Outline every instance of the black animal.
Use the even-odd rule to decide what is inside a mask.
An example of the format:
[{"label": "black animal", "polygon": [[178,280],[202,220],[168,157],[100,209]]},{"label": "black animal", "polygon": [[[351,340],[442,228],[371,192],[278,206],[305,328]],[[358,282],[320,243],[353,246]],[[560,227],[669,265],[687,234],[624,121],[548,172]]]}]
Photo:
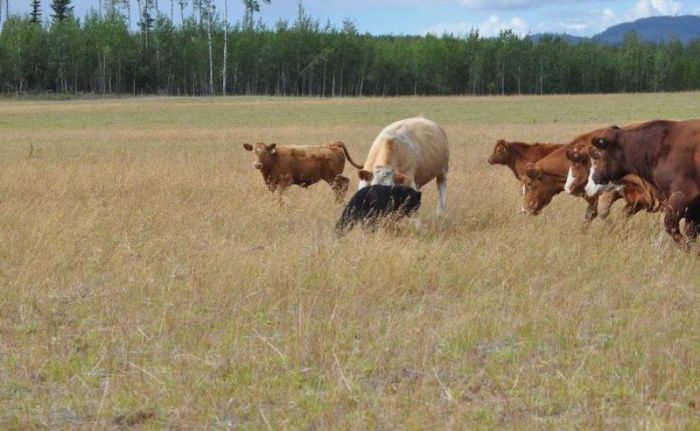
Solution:
[{"label": "black animal", "polygon": [[352,229],[356,224],[360,223],[374,230],[378,222],[382,219],[389,216],[398,217],[409,216],[419,209],[421,202],[421,192],[417,191],[410,187],[402,186],[373,185],[360,189],[350,200],[336,225],[337,232],[341,235]]}]

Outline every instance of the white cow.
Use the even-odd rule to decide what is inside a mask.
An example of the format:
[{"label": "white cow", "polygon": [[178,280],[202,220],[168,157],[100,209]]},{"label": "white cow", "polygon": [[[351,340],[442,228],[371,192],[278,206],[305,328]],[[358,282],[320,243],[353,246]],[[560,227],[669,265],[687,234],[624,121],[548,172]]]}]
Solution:
[{"label": "white cow", "polygon": [[359,188],[377,184],[388,185],[406,185],[420,191],[423,186],[435,178],[439,195],[437,214],[445,213],[446,207],[446,191],[449,156],[449,148],[446,132],[436,123],[422,117],[416,117],[402,120],[394,123],[383,129],[373,142],[363,168],[358,174],[360,178]]}]

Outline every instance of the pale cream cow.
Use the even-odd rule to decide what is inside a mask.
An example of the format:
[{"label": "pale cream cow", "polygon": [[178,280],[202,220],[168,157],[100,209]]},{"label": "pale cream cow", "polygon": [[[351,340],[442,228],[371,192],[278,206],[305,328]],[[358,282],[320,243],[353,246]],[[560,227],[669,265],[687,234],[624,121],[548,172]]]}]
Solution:
[{"label": "pale cream cow", "polygon": [[383,129],[373,142],[363,168],[359,173],[360,180],[359,188],[377,184],[388,185],[406,185],[420,191],[422,187],[433,179],[436,179],[439,197],[438,202],[438,214],[444,213],[446,209],[446,192],[449,155],[449,147],[446,133],[437,123],[422,117],[415,117],[396,122]]}]

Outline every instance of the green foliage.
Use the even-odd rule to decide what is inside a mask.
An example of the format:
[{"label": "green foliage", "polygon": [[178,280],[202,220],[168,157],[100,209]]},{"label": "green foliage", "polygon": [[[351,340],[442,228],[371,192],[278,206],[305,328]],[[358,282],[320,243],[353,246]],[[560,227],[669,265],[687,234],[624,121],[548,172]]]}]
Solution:
[{"label": "green foliage", "polygon": [[[484,38],[475,31],[464,37],[451,35],[403,36],[374,36],[359,33],[354,22],[348,20],[339,28],[329,23],[323,26],[308,15],[300,2],[295,22],[279,21],[272,29],[254,21],[253,16],[266,1],[245,1],[246,14],[238,24],[228,27],[217,12],[211,15],[214,92],[222,94],[224,32],[228,31],[226,79],[226,94],[304,95],[329,97],[365,95],[540,94],[678,91],[700,89],[700,40],[685,46],[676,40],[666,44],[645,43],[631,33],[619,47],[592,42],[571,45],[556,37],[544,37],[536,43],[506,30],[495,38]],[[104,18],[92,13],[82,23],[72,18],[70,0],[53,0],[52,24],[41,25],[39,8],[27,18],[13,18],[6,21],[0,36],[0,91],[15,93],[48,91],[150,94],[209,94],[208,21],[206,1],[193,0],[193,14],[177,25],[164,15],[156,16],[153,0],[142,0],[139,13],[139,31],[130,33],[124,8],[119,0],[108,1]],[[178,2],[183,8],[190,2],[183,0]]]},{"label": "green foliage", "polygon": [[31,3],[30,19],[32,23],[36,23],[40,22],[41,18],[41,4],[40,0],[32,0]]},{"label": "green foliage", "polygon": [[54,13],[51,16],[55,22],[61,22],[72,15],[73,11],[73,6],[71,6],[71,0],[52,0],[51,7]]}]

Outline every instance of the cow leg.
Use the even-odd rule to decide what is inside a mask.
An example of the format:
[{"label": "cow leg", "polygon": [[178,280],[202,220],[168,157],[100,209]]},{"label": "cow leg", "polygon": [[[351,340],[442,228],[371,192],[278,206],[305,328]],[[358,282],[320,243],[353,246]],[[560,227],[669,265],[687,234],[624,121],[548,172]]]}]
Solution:
[{"label": "cow leg", "polygon": [[589,224],[597,217],[598,213],[597,206],[598,208],[598,195],[591,198],[587,197],[585,198],[589,205],[587,207],[584,219],[584,224],[587,225]]},{"label": "cow leg", "polygon": [[629,218],[634,215],[641,211],[642,207],[636,203],[630,203],[628,202],[623,209],[623,212],[626,218]]},{"label": "cow leg", "polygon": [[441,174],[436,177],[436,181],[438,190],[438,201],[437,214],[440,215],[445,214],[446,210],[447,179],[446,174]]},{"label": "cow leg", "polygon": [[344,199],[349,187],[350,180],[346,177],[339,173],[332,181],[327,181],[333,190],[336,196],[336,203],[343,203]]},{"label": "cow leg", "polygon": [[613,191],[610,192],[605,192],[600,195],[598,199],[597,208],[598,216],[602,219],[606,219],[614,202],[621,198],[620,193]]},{"label": "cow leg", "polygon": [[287,190],[291,184],[287,181],[283,181],[285,182],[268,183],[268,188],[273,194],[278,204],[281,205],[283,204],[282,196],[283,192]]},{"label": "cow leg", "polygon": [[686,224],[685,229],[685,233],[688,240],[694,243],[700,233],[700,205],[696,203],[696,204],[690,206],[686,211],[685,218]]},{"label": "cow leg", "polygon": [[688,200],[681,191],[676,191],[669,198],[665,209],[664,220],[664,226],[666,231],[684,251],[688,251],[689,245],[687,241],[680,232],[679,222],[685,215],[688,208]]}]

